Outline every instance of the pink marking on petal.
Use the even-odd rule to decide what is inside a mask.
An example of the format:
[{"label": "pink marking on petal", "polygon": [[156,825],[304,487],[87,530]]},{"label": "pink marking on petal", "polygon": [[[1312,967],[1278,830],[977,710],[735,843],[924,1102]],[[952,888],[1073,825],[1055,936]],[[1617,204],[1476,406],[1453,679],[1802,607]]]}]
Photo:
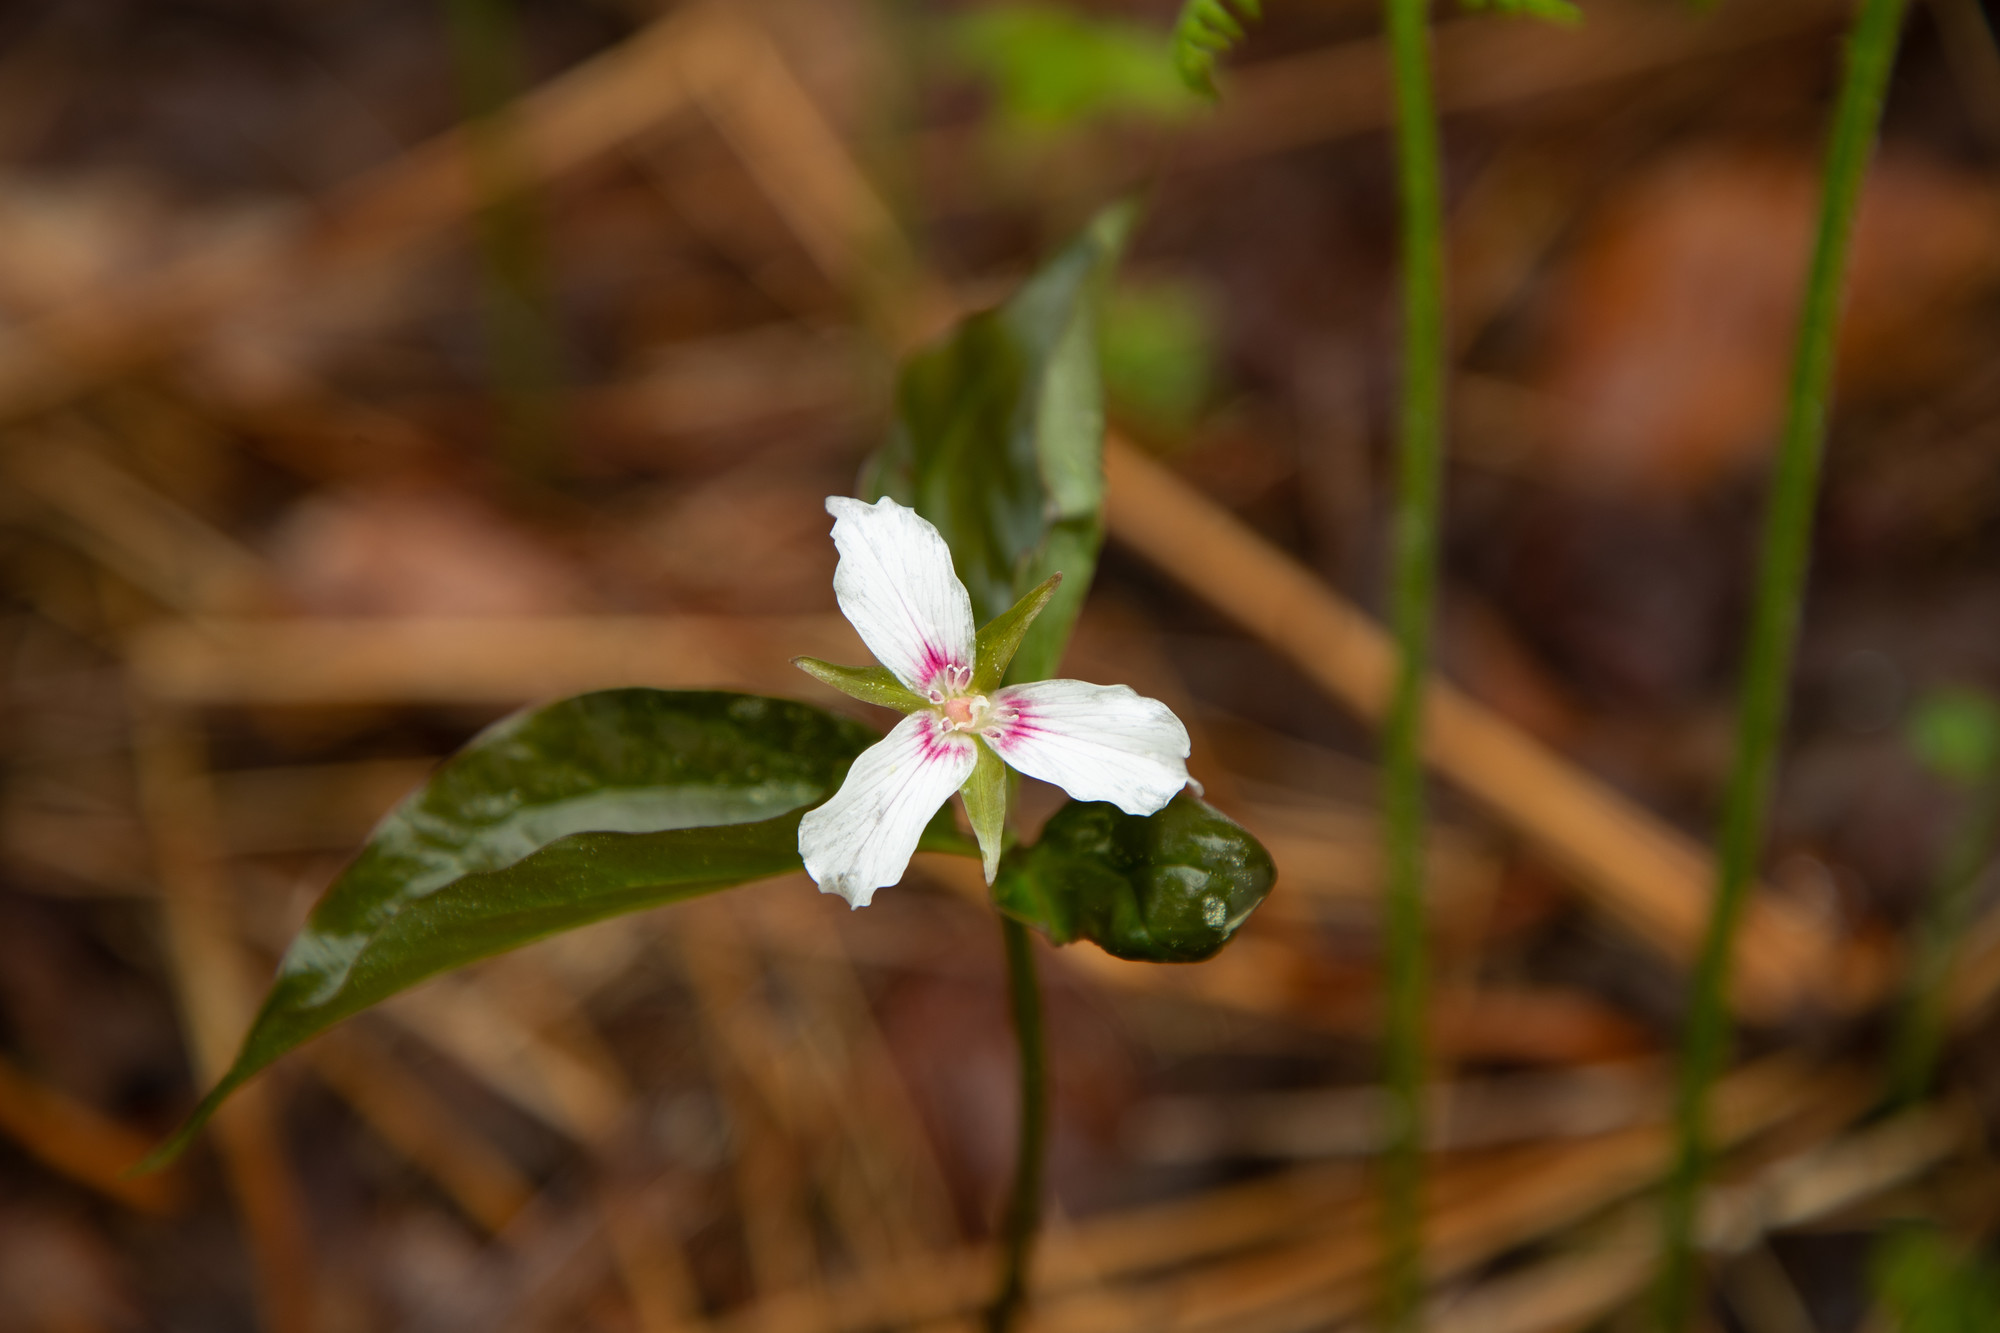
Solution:
[{"label": "pink marking on petal", "polygon": [[929,714],[921,738],[923,748],[920,756],[923,762],[935,762],[950,758],[960,742],[955,739],[958,734],[945,724],[938,714]]},{"label": "pink marking on petal", "polygon": [[927,640],[924,645],[924,653],[920,667],[921,685],[927,689],[933,687],[939,675],[957,664],[942,650]]},{"label": "pink marking on petal", "polygon": [[1019,741],[1028,737],[1047,734],[1048,730],[1025,704],[1011,703],[995,711],[992,721],[982,734],[998,753],[1002,753]]}]

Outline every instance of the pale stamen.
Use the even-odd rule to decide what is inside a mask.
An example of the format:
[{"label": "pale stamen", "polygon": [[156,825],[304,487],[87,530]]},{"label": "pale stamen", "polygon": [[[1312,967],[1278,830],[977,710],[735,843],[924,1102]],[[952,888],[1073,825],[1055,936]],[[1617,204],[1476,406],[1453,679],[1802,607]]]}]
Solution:
[{"label": "pale stamen", "polygon": [[942,668],[935,674],[926,693],[930,701],[936,705],[944,705],[951,697],[964,695],[971,685],[973,674],[971,667],[951,665]]}]

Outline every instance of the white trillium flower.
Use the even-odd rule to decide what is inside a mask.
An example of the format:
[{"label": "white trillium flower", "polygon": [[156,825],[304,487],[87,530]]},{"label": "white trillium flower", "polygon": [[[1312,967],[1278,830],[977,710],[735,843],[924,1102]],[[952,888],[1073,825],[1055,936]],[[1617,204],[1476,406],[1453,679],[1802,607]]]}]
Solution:
[{"label": "white trillium flower", "polygon": [[844,693],[907,713],[886,737],[857,757],[836,795],[802,817],[798,846],[807,870],[823,892],[840,894],[854,907],[866,906],[876,889],[900,881],[928,823],[953,792],[962,790],[991,883],[998,863],[1005,808],[1005,766],[1056,785],[1077,800],[1110,802],[1131,815],[1152,815],[1188,784],[1189,733],[1169,708],[1128,688],[1058,678],[998,688],[1015,648],[1061,578],[1053,577],[975,635],[970,597],[954,570],[949,548],[936,528],[913,510],[885,498],[873,505],[838,495],[827,499],[839,560],[833,584],[838,604],[880,664],[878,668],[844,667],[800,657],[795,664]]}]

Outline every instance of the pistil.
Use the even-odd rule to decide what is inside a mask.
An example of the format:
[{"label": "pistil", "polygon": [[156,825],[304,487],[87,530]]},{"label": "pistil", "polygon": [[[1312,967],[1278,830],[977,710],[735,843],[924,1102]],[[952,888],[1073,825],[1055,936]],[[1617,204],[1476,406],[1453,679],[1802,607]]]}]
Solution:
[{"label": "pistil", "polygon": [[941,709],[954,730],[965,731],[975,730],[985,722],[991,704],[985,695],[957,695],[941,701]]}]

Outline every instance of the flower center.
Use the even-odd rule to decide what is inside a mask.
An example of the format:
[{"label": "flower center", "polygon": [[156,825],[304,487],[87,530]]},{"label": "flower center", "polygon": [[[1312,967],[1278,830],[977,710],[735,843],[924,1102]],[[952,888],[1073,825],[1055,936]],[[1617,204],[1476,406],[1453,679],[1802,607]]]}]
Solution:
[{"label": "flower center", "polygon": [[942,700],[940,707],[953,730],[962,731],[978,730],[986,721],[992,705],[985,695],[956,695]]},{"label": "flower center", "polygon": [[951,697],[965,695],[972,683],[973,669],[967,666],[947,664],[938,668],[932,677],[925,692],[933,704],[942,705]]}]

